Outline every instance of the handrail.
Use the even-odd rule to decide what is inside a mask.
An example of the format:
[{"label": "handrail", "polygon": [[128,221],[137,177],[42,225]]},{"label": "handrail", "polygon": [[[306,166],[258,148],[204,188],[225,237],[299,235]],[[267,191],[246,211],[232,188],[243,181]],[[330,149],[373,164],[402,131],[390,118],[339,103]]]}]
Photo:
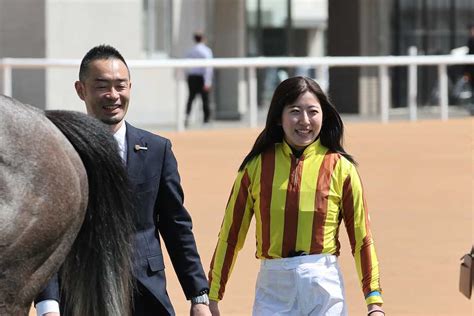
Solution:
[{"label": "handrail", "polygon": [[[474,64],[474,55],[412,55],[408,56],[366,56],[286,57],[258,57],[236,58],[190,59],[149,59],[143,60],[131,59],[126,62],[130,68],[137,69],[173,68],[178,70],[194,67],[232,68],[247,68],[247,79],[249,95],[249,125],[254,128],[257,124],[257,92],[256,68],[310,66],[321,69],[321,67],[361,67],[365,66],[372,67],[378,67],[379,79],[380,111],[381,121],[385,123],[389,121],[390,97],[390,79],[388,68],[396,66],[405,66],[409,68],[408,74],[409,96],[410,119],[415,121],[417,117],[416,110],[417,81],[416,70],[417,66],[428,66],[433,65],[438,67],[438,74],[440,117],[443,121],[448,119],[448,105],[447,66],[455,65]],[[12,88],[12,69],[40,69],[52,67],[66,68],[79,67],[80,59],[32,58],[0,58],[0,69],[3,69],[3,93],[11,96]],[[184,125],[182,121],[183,109],[178,96],[177,101],[177,130],[184,130]],[[177,94],[182,80],[182,76],[177,76],[178,83],[177,88]]]},{"label": "handrail", "polygon": [[[348,56],[334,57],[330,56],[322,57],[258,57],[236,58],[194,59],[133,59],[127,60],[128,67],[139,68],[180,68],[203,67],[226,68],[243,68],[254,67],[259,68],[281,66],[326,66],[333,67],[364,66],[400,66],[417,65],[419,66],[444,64],[449,65],[474,64],[474,55],[427,55],[425,56]],[[0,58],[0,69],[8,66],[14,68],[27,68],[64,67],[77,67],[81,64],[79,59],[32,58]]]}]

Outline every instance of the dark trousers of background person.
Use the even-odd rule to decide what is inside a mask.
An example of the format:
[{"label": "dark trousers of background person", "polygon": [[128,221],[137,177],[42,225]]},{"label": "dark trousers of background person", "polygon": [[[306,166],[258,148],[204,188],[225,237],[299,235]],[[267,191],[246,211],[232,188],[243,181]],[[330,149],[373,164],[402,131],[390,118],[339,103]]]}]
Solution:
[{"label": "dark trousers of background person", "polygon": [[210,116],[209,99],[209,95],[208,91],[204,91],[204,77],[200,75],[188,75],[187,79],[189,91],[189,95],[187,103],[186,112],[187,120],[189,116],[192,108],[193,101],[197,94],[200,94],[202,99],[204,116],[204,123],[209,122]]},{"label": "dark trousers of background person", "polygon": [[134,290],[133,303],[133,309],[132,316],[147,316],[170,315],[168,312],[157,300],[149,291],[146,287],[145,287],[138,281]]}]

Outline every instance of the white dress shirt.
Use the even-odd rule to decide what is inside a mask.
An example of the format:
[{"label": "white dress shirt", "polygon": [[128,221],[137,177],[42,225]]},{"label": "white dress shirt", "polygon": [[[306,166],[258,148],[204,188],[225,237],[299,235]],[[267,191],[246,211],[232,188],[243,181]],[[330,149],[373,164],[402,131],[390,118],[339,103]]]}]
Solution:
[{"label": "white dress shirt", "polygon": [[37,316],[42,316],[47,313],[59,313],[59,305],[57,301],[55,300],[43,300],[45,301],[38,302],[35,307],[36,307]]},{"label": "white dress shirt", "polygon": [[[186,58],[196,58],[209,59],[213,58],[213,54],[211,49],[203,43],[198,43],[192,47],[190,51],[187,51]],[[187,72],[188,75],[203,75],[205,85],[209,86],[213,85],[212,84],[213,71],[211,67],[199,67],[195,68],[190,68]]]},{"label": "white dress shirt", "polygon": [[127,161],[127,151],[126,130],[126,126],[125,122],[122,122],[122,125],[117,132],[113,135],[118,145],[119,153],[125,165],[126,165]]}]

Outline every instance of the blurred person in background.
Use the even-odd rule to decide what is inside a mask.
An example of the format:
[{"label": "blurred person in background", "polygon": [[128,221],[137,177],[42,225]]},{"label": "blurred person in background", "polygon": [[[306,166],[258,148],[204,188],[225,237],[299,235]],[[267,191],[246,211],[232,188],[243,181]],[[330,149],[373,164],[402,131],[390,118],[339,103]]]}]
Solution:
[{"label": "blurred person in background", "polygon": [[[187,79],[189,95],[186,106],[186,110],[185,127],[189,126],[190,115],[192,108],[192,104],[197,94],[201,95],[204,116],[203,121],[206,125],[210,120],[209,93],[212,87],[213,71],[212,67],[197,67],[195,68],[190,68],[187,72]],[[193,36],[195,44],[186,54],[185,58],[200,59],[212,59],[213,55],[212,51],[205,43],[205,38],[203,34],[197,31]]]},{"label": "blurred person in background", "polygon": [[347,315],[344,284],[338,261],[340,246],[338,238],[339,226],[343,220],[347,231],[359,278],[368,310],[367,315],[374,316],[384,315],[379,276],[379,267],[371,232],[370,221],[362,184],[353,157],[346,152],[342,146],[343,124],[339,114],[316,82],[306,77],[293,77],[284,81],[276,88],[270,106],[264,130],[258,136],[254,145],[241,164],[229,198],[209,272],[210,292],[210,307],[213,315],[220,315],[218,301],[222,299],[239,250],[243,247],[252,217],[256,218],[256,257],[262,261],[256,284],[253,315]]},{"label": "blurred person in background", "polygon": [[[470,25],[469,26],[469,36],[467,44],[468,50],[468,54],[470,55],[474,55],[474,23]],[[467,64],[465,67],[465,75],[470,82],[473,93],[474,91],[474,64]]]},{"label": "blurred person in background", "polygon": [[[464,68],[464,78],[469,82],[471,95],[470,101],[468,105],[469,109],[471,115],[474,115],[474,64],[467,64]],[[468,26],[469,32],[469,36],[467,44],[468,50],[468,54],[470,55],[474,55],[474,23]]]}]

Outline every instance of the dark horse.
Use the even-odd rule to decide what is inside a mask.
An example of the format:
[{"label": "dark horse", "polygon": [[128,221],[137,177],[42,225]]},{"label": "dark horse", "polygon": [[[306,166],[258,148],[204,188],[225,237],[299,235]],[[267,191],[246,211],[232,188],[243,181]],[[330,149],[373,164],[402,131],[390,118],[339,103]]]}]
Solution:
[{"label": "dark horse", "polygon": [[131,294],[131,239],[132,229],[130,196],[127,184],[125,171],[113,138],[102,123],[82,113],[67,111],[42,111],[7,97],[0,95],[0,315],[27,315],[32,301],[54,273],[58,272],[61,287],[61,304],[65,314],[74,316],[95,315],[129,315]]}]

